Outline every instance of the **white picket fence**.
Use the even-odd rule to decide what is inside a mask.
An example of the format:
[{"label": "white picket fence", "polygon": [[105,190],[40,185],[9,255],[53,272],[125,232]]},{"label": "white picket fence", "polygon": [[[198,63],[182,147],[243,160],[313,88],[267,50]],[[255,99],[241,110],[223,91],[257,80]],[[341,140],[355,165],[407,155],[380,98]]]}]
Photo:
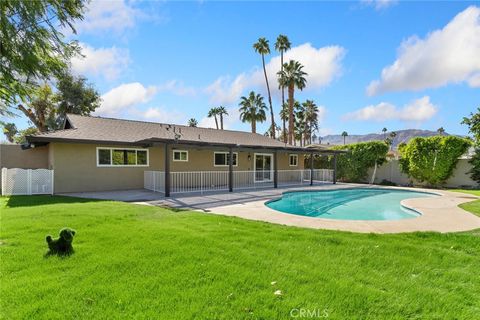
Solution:
[{"label": "white picket fence", "polygon": [[[191,171],[187,172],[170,172],[170,193],[183,193],[219,191],[227,191],[229,188],[229,171]],[[266,188],[274,186],[274,170],[262,171],[257,170],[251,171],[233,171],[233,186],[233,190]],[[311,172],[308,168],[305,170],[278,170],[278,186],[309,185]],[[150,190],[165,193],[165,173],[162,171],[144,171],[144,188]],[[333,170],[327,169],[315,169],[313,172],[313,178],[314,182],[333,182]]]},{"label": "white picket fence", "polygon": [[47,194],[53,194],[54,190],[54,170],[42,169],[31,169],[9,168],[2,168],[1,190],[3,196],[8,195],[24,195]]}]

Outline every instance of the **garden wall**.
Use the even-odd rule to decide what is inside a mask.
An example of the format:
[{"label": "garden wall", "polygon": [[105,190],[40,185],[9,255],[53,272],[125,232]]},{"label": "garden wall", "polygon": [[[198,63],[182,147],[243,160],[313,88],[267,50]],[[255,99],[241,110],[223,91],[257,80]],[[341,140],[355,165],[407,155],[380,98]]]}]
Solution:
[{"label": "garden wall", "polygon": [[[383,180],[387,180],[399,185],[407,185],[411,183],[411,179],[400,171],[399,162],[398,160],[391,160],[386,163],[377,169],[375,183],[379,183]],[[445,186],[453,188],[466,187],[478,187],[478,184],[470,178],[470,174],[466,173],[471,169],[471,165],[467,162],[470,160],[464,159],[460,159],[457,164],[451,177],[447,181]],[[373,173],[373,168],[371,168],[368,174],[370,180]]]}]

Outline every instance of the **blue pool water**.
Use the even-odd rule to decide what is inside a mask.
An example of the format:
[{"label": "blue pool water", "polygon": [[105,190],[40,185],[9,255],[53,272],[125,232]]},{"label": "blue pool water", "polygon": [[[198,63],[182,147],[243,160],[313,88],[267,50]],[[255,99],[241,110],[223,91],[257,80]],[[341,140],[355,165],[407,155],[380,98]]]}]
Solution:
[{"label": "blue pool water", "polygon": [[427,197],[433,197],[437,195],[428,193],[389,189],[359,188],[354,189],[349,189],[314,191],[288,192],[283,194],[281,198],[267,202],[265,205],[275,210],[287,213],[305,216],[331,219],[346,220],[398,220],[418,217],[420,214],[413,210],[405,208],[400,204],[401,200],[412,198]]}]

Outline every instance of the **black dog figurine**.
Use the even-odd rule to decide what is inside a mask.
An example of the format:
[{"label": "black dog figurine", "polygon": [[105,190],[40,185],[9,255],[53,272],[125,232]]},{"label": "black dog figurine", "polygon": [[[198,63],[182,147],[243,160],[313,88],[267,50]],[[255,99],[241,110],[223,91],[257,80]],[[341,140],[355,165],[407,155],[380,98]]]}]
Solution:
[{"label": "black dog figurine", "polygon": [[72,241],[75,234],[75,231],[69,228],[64,228],[60,230],[59,239],[54,239],[49,235],[45,238],[49,248],[49,254],[68,255],[73,253]]}]

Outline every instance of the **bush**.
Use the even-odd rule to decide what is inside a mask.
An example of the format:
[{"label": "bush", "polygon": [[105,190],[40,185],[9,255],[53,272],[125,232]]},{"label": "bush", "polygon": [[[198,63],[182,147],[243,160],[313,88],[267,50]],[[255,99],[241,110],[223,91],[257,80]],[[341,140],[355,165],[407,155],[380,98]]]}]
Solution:
[{"label": "bush", "polygon": [[336,146],[334,149],[347,151],[347,153],[338,155],[337,158],[337,177],[343,181],[354,182],[364,182],[367,178],[368,170],[376,165],[379,166],[383,164],[386,160],[386,155],[390,147],[384,141],[372,141],[370,142],[365,142],[340,146]]},{"label": "bush", "polygon": [[453,136],[436,136],[432,137],[418,137],[411,140],[406,144],[399,145],[399,150],[401,155],[400,164],[401,170],[410,177],[420,182],[425,182],[431,186],[437,186],[443,184],[451,176],[460,156],[466,152],[471,144],[469,140]]}]

